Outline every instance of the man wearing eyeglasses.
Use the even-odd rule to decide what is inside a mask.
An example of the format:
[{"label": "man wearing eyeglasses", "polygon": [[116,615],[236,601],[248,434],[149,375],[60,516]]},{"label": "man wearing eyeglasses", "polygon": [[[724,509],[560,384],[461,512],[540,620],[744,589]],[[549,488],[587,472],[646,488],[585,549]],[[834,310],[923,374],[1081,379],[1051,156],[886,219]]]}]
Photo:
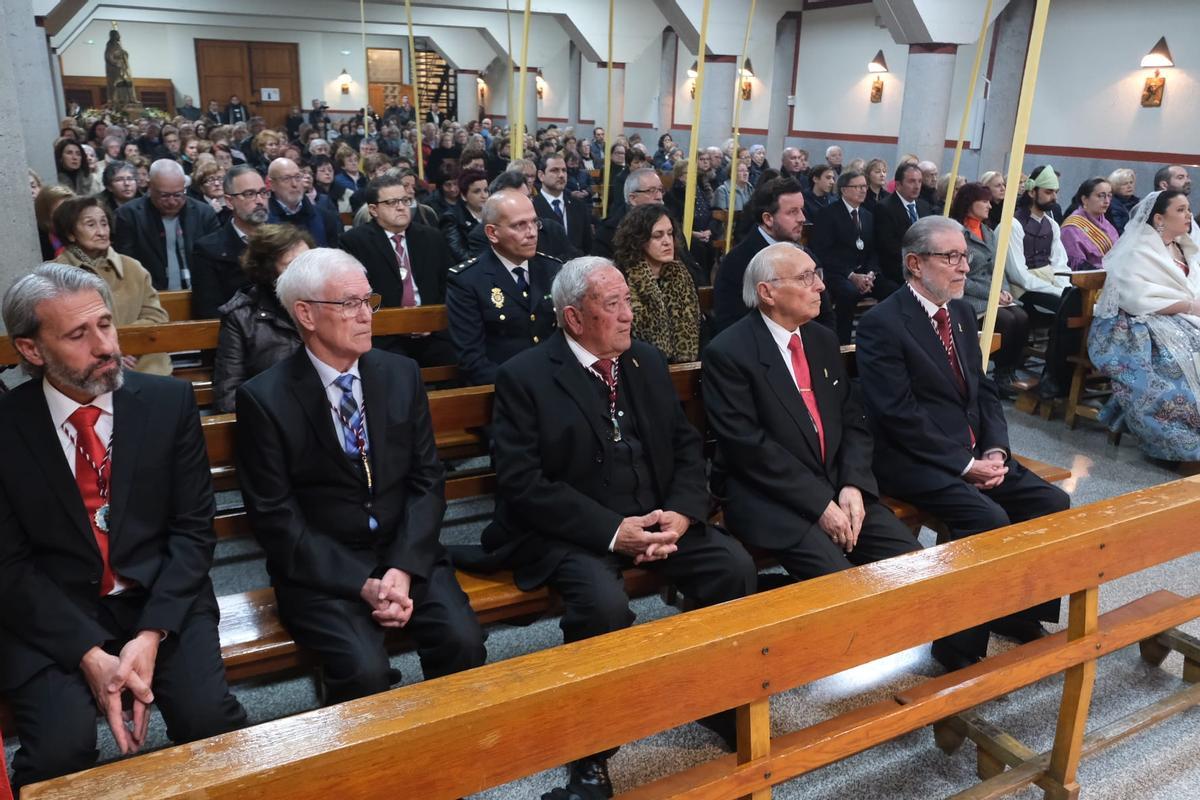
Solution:
[{"label": "man wearing eyeglasses", "polygon": [[[1004,415],[996,386],[984,373],[974,310],[962,299],[969,267],[963,227],[954,220],[932,215],[914,222],[902,238],[902,252],[908,283],[865,314],[857,330],[857,363],[868,417],[875,439],[874,472],[884,493],[908,502],[943,522],[954,540],[1066,509],[1070,498],[1012,459]],[[985,656],[990,631],[1025,642],[1046,635],[1038,620],[1058,621],[1059,601],[1052,601],[934,642],[932,656],[950,671],[970,665]]]},{"label": "man wearing eyeglasses", "polygon": [[181,166],[175,161],[160,158],[150,166],[147,195],[128,202],[117,209],[113,246],[119,253],[138,260],[150,274],[154,286],[158,291],[191,289],[191,268],[196,240],[218,230],[221,225],[209,203],[186,196],[186,177]]},{"label": "man wearing eyeglasses", "polygon": [[879,500],[880,493],[872,468],[872,441],[855,388],[846,373],[835,333],[814,321],[820,314],[823,283],[813,259],[795,243],[780,242],[766,247],[753,256],[744,273],[742,299],[749,312],[715,338],[705,350],[703,392],[709,423],[718,441],[712,480],[714,494],[723,498],[724,517],[730,531],[746,544],[772,553],[793,578],[807,579],[920,549],[909,530]]},{"label": "man wearing eyeglasses", "polygon": [[386,690],[394,680],[384,643],[387,632],[401,627],[415,640],[426,679],[481,665],[486,658],[481,629],[438,539],[444,509],[444,472],[437,455],[427,400],[417,363],[406,357],[371,348],[372,314],[380,305],[361,264],[345,251],[320,248],[299,255],[277,281],[276,292],[305,345],[292,356],[243,384],[237,392],[237,453],[241,485],[254,534],[264,549],[283,624],[301,646],[316,653],[322,668],[323,702],[332,704]]},{"label": "man wearing eyeglasses", "polygon": [[865,298],[885,299],[898,285],[880,274],[875,246],[874,217],[863,205],[867,195],[867,178],[862,172],[847,170],[837,178],[838,198],[816,214],[811,237],[811,247],[824,274],[834,306],[839,341],[843,344],[850,344],[857,304]]},{"label": "man wearing eyeglasses", "polygon": [[507,189],[490,195],[482,210],[482,226],[490,247],[480,255],[452,268],[447,280],[446,301],[450,334],[457,350],[460,378],[470,385],[492,384],[499,364],[548,338],[556,329],[554,306],[550,296],[550,286],[563,262],[538,250],[539,221],[532,202],[522,190]]},{"label": "man wearing eyeglasses", "polygon": [[267,185],[272,194],[268,204],[269,222],[274,223],[290,224],[308,231],[319,247],[335,247],[343,228],[337,214],[329,208],[313,204],[306,196],[301,170],[295,162],[287,158],[278,158],[272,161],[268,169]]},{"label": "man wearing eyeglasses", "polygon": [[194,319],[211,319],[219,317],[219,308],[233,297],[239,289],[249,285],[245,274],[240,265],[240,258],[246,249],[248,235],[268,220],[268,202],[272,193],[266,187],[263,179],[252,166],[244,164],[232,167],[224,176],[223,189],[233,211],[233,217],[217,231],[196,241],[192,272],[192,313]]},{"label": "man wearing eyeglasses", "polygon": [[[444,304],[446,277],[455,260],[444,237],[439,230],[412,221],[412,191],[400,176],[384,175],[370,181],[364,191],[367,206],[372,218],[367,224],[353,228],[342,235],[339,246],[357,259],[365,266],[371,286],[381,295],[383,307],[412,307]],[[429,334],[383,337],[376,341],[377,346],[409,356],[425,367],[453,364],[457,360],[454,346],[445,330]]]}]

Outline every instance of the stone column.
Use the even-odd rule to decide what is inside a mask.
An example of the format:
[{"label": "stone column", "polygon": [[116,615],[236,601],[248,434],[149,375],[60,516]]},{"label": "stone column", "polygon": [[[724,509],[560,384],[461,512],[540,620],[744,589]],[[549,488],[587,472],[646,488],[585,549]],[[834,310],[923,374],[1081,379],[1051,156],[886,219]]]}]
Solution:
[{"label": "stone column", "polygon": [[799,12],[787,12],[777,25],[770,93],[770,105],[767,140],[765,145],[769,163],[778,163],[785,145],[785,139],[791,127],[792,106],[788,102],[788,97],[794,97],[795,89],[792,83],[796,38],[799,34]]},{"label": "stone column", "polygon": [[658,104],[659,108],[659,119],[658,130],[663,133],[669,132],[673,126],[674,99],[675,87],[673,81],[675,74],[675,55],[679,37],[673,30],[669,29],[663,33],[661,50]]},{"label": "stone column", "polygon": [[[526,87],[524,113],[524,125],[530,135],[535,135],[538,125],[538,104],[536,80],[538,67],[529,65],[526,71]],[[520,89],[520,72],[519,65],[514,64],[512,78],[512,96],[513,108],[509,110],[508,119],[511,126],[515,126],[517,118],[516,107],[521,102]]]},{"label": "stone column", "polygon": [[569,42],[569,58],[568,125],[576,130],[577,136],[579,133],[580,103],[582,64],[582,53],[573,42]]},{"label": "stone column", "polygon": [[607,79],[607,62],[597,62],[597,68],[601,75],[599,102],[600,110],[595,121],[595,127],[605,128],[607,140],[614,142],[617,135],[624,133],[624,117],[625,63],[614,61],[612,73],[612,99],[611,130],[609,128],[609,116],[605,101],[607,97],[606,83]]},{"label": "stone column", "polygon": [[994,44],[989,85],[986,89],[983,132],[979,156],[980,171],[1007,169],[1028,48],[1035,2],[1031,0],[1013,0],[995,21],[997,35]]},{"label": "stone column", "polygon": [[705,71],[702,98],[697,98],[702,101],[698,147],[721,146],[732,134],[733,104],[733,92],[735,83],[738,79],[737,56],[733,55],[709,55],[705,56]]},{"label": "stone column", "polygon": [[913,153],[923,160],[930,160],[941,167],[945,150],[946,133],[957,48],[956,44],[910,44],[906,73],[898,145],[897,158],[906,153]]},{"label": "stone column", "polygon": [[[19,39],[34,36],[44,49],[45,36],[33,27],[29,0],[18,2],[4,1],[5,35],[0,35],[0,195],[6,199],[0,206],[0,239],[5,251],[0,260],[0,294],[19,277],[41,262],[27,168],[33,165],[45,181],[53,183],[56,178],[52,156],[47,160],[44,156],[57,133],[57,126],[51,123],[49,127],[39,124],[34,131],[36,139],[24,132],[32,126],[29,117],[40,119],[44,116],[35,106],[53,109],[50,103],[26,103],[30,95],[25,73],[27,52],[23,52]],[[31,161],[26,152],[34,152],[40,156]],[[49,64],[44,60],[40,66],[48,74]],[[20,6],[29,14],[23,18]]]},{"label": "stone column", "polygon": [[52,146],[59,133],[59,111],[63,104],[61,81],[56,84],[51,75],[51,57],[47,38],[43,29],[36,26],[31,0],[0,0],[0,28],[7,43],[8,58],[0,60],[0,70],[8,70],[10,78],[20,76],[20,96],[25,101],[6,106],[0,114],[0,123],[6,131],[21,130],[26,147],[24,153],[26,161],[45,181],[53,182],[56,176]]},{"label": "stone column", "polygon": [[480,73],[476,70],[461,70],[456,70],[456,82],[457,104],[456,114],[458,122],[464,125],[473,120],[480,119],[479,110],[479,97],[478,80]]}]

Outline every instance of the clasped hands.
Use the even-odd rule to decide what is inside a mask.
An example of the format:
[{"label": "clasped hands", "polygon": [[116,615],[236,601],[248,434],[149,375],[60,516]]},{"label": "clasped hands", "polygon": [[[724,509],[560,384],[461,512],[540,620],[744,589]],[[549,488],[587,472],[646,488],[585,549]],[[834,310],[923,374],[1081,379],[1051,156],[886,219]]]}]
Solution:
[{"label": "clasped hands", "polygon": [[971,466],[963,476],[964,480],[982,491],[994,488],[1001,484],[1008,472],[1008,468],[1005,463],[1005,454],[1000,451],[993,451],[979,459],[975,459]]},{"label": "clasped hands", "polygon": [[[149,708],[154,699],[151,688],[158,648],[163,635],[158,631],[144,630],[123,646],[117,657],[98,646],[93,647],[81,658],[80,667],[99,710],[106,720],[122,755],[136,753],[144,744],[150,717]],[[130,711],[123,710],[123,695],[127,691],[133,696]]]},{"label": "clasped hands", "polygon": [[381,578],[368,578],[360,591],[360,596],[372,609],[372,617],[382,628],[400,628],[407,624],[413,612],[413,603],[410,593],[412,579],[408,573],[396,568],[389,568]]},{"label": "clasped hands", "polygon": [[831,500],[818,520],[818,524],[836,545],[848,553],[852,551],[860,534],[865,515],[865,507],[861,491],[855,486],[845,486],[840,491],[836,501]]},{"label": "clasped hands", "polygon": [[[635,564],[665,559],[678,549],[677,542],[690,526],[690,520],[685,516],[676,512],[657,509],[645,515],[624,518],[618,528],[613,551],[633,558]],[[657,531],[650,529],[657,526]]]},{"label": "clasped hands", "polygon": [[864,273],[850,272],[848,277],[852,284],[856,287],[860,294],[866,294],[873,290],[875,277],[875,272]]}]

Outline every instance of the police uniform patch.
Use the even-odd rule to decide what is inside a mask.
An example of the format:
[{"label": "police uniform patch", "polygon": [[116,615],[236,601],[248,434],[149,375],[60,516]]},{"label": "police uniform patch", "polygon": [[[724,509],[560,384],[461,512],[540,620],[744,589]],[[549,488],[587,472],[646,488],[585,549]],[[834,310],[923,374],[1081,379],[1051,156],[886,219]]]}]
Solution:
[{"label": "police uniform patch", "polygon": [[450,268],[449,272],[456,274],[461,273],[479,261],[476,256],[465,261]]}]

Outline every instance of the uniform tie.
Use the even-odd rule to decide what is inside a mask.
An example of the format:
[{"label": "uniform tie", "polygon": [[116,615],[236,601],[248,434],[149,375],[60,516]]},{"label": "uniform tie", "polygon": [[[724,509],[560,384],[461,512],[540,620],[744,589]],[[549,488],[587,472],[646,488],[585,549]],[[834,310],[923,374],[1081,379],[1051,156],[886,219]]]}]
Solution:
[{"label": "uniform tie", "polygon": [[[102,529],[97,521],[97,512],[108,503],[111,468],[111,462],[107,455],[107,448],[101,443],[94,426],[102,413],[96,406],[81,406],[68,419],[76,432],[75,477],[102,560],[102,574],[99,594],[106,597],[115,587],[115,577],[109,559],[109,538],[107,530]],[[107,518],[103,524],[107,528]]]},{"label": "uniform tie", "polygon": [[527,296],[528,284],[525,277],[525,273],[526,271],[524,267],[517,267],[512,270],[516,281],[516,287],[518,291],[522,293],[522,296]]},{"label": "uniform tie", "polygon": [[799,334],[793,334],[787,346],[791,354],[791,359],[797,387],[808,411],[818,437],[822,462],[825,458],[825,443],[822,423],[816,399],[811,387],[811,373],[805,352]]}]

